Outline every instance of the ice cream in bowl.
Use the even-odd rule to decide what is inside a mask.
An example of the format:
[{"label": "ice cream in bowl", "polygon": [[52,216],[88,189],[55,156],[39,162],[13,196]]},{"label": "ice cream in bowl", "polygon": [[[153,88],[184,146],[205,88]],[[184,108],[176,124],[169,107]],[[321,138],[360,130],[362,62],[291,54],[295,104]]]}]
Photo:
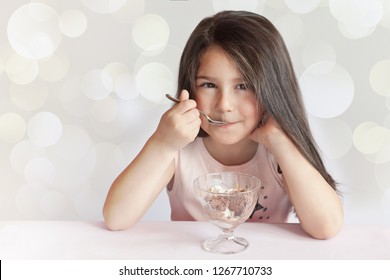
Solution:
[{"label": "ice cream in bowl", "polygon": [[258,199],[261,185],[260,179],[254,176],[248,174],[229,172],[209,174],[196,178],[193,183],[195,194],[203,209],[204,214],[208,220],[221,229],[221,234],[216,238],[206,240],[202,242],[202,247],[207,251],[215,253],[228,254],[236,253],[245,250],[249,244],[247,240],[234,234],[235,228],[247,220],[252,213]]}]

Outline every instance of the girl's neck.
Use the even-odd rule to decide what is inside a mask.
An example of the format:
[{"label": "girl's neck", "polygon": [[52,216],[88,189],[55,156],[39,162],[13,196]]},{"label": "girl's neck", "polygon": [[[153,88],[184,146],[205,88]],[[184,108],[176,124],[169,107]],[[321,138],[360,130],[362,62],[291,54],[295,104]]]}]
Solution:
[{"label": "girl's neck", "polygon": [[249,139],[245,139],[235,144],[229,145],[225,145],[214,141],[209,137],[204,137],[203,140],[205,146],[210,155],[216,160],[222,164],[227,166],[231,166],[240,165],[245,163],[251,160],[255,155],[259,144]]}]

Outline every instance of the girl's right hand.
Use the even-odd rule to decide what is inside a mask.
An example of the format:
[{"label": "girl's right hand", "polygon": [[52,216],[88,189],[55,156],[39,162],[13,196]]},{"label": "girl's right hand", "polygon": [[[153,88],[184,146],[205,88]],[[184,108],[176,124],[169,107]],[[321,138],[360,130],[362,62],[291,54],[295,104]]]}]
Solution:
[{"label": "girl's right hand", "polygon": [[200,129],[201,120],[199,112],[196,107],[197,105],[195,100],[189,99],[189,94],[187,90],[182,90],[179,98],[181,102],[175,105],[170,109],[164,113],[155,132],[151,138],[157,141],[165,147],[171,149],[176,152],[190,143],[196,138]]}]

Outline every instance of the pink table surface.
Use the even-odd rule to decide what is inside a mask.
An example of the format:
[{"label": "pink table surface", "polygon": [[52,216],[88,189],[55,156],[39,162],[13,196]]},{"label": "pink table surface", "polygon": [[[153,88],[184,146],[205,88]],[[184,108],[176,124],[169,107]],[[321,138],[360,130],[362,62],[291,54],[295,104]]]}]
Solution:
[{"label": "pink table surface", "polygon": [[232,255],[220,255],[207,252],[202,249],[200,244],[203,239],[216,236],[220,231],[213,225],[206,222],[141,222],[129,230],[115,232],[107,230],[102,222],[66,221],[0,221],[0,259],[37,259],[41,260],[88,259],[136,259],[140,260],[157,259],[187,260],[192,259],[233,259],[304,260],[308,259],[321,260],[361,259],[390,260],[390,227],[380,226],[345,225],[339,235],[329,240],[316,240],[305,234],[298,224],[274,224],[244,223],[237,228],[236,233],[249,241],[250,245],[245,251]]}]

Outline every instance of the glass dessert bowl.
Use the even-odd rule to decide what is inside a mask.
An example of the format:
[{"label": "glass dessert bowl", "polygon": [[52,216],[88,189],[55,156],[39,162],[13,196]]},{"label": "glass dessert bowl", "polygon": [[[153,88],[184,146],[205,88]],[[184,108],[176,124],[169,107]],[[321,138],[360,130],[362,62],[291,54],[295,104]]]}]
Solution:
[{"label": "glass dessert bowl", "polygon": [[205,250],[213,253],[230,254],[241,252],[247,248],[249,244],[247,240],[234,234],[234,230],[242,223],[246,221],[252,213],[258,199],[261,185],[260,179],[254,176],[246,174],[230,172],[217,173],[207,174],[194,180],[193,184],[196,196],[199,201],[208,220],[221,229],[220,235],[216,238],[203,241],[202,246]]}]

